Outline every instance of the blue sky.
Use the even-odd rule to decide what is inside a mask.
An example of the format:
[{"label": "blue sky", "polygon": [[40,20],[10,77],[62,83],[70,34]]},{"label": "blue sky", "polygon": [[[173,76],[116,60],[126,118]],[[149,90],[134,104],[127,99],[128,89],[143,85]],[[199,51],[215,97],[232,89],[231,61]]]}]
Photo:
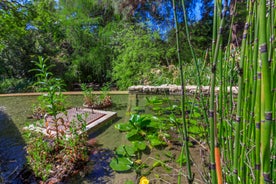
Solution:
[{"label": "blue sky", "polygon": [[[159,32],[161,36],[162,39],[166,39],[167,34],[170,30],[174,28],[174,23],[173,19],[174,19],[172,3],[171,1],[163,1],[163,3],[156,4],[156,12],[160,17],[158,20],[157,18],[152,16],[149,11],[144,11],[138,8],[136,11],[137,16],[139,13],[139,18],[138,22],[142,23],[147,26],[150,30]],[[198,1],[195,5],[194,11],[189,12],[188,16],[189,16],[192,21],[197,21],[201,19],[202,17],[201,12],[200,10],[202,5],[201,0],[198,0]],[[177,9],[178,18],[178,22],[183,22],[183,13],[181,9]]]}]

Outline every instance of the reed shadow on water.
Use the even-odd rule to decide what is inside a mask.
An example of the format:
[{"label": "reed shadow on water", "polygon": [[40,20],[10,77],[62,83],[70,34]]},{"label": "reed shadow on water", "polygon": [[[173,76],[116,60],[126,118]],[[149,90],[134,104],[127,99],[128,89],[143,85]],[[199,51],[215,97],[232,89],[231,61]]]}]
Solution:
[{"label": "reed shadow on water", "polygon": [[24,149],[25,143],[23,137],[22,137],[20,132],[16,126],[15,125],[13,121],[5,111],[4,107],[0,107],[0,183],[23,183],[23,182],[20,176],[21,174],[24,170],[24,166],[26,162],[26,158],[25,155],[26,153]]}]

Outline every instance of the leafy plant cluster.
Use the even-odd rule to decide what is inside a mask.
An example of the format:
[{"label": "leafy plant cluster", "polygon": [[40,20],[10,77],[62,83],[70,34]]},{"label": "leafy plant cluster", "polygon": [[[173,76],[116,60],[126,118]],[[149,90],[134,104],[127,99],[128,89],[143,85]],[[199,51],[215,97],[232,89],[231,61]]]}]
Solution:
[{"label": "leafy plant cluster", "polygon": [[110,165],[113,170],[118,171],[128,171],[133,169],[139,175],[141,175],[141,169],[148,167],[146,164],[141,161],[141,157],[143,152],[147,149],[151,149],[154,147],[160,147],[167,145],[166,141],[169,137],[169,134],[165,133],[165,130],[169,128],[169,125],[164,124],[156,117],[150,117],[150,115],[146,116],[141,116],[137,114],[133,114],[129,120],[129,122],[125,123],[116,124],[115,128],[122,132],[126,132],[126,138],[132,144],[126,145],[122,145],[118,147],[115,151],[116,157],[111,160]]},{"label": "leafy plant cluster", "polygon": [[112,105],[111,97],[110,97],[108,93],[109,89],[109,84],[107,84],[101,88],[101,92],[103,92],[99,95],[93,94],[93,88],[91,87],[87,87],[87,85],[83,83],[82,85],[81,83],[81,88],[83,93],[84,99],[84,105],[89,107],[96,108],[103,108]]},{"label": "leafy plant cluster", "polygon": [[[171,1],[154,2],[115,1],[111,0],[99,1],[74,1],[70,2],[62,0],[58,2],[51,0],[40,0],[38,1],[29,1],[22,4],[15,1],[4,1],[0,10],[2,17],[0,22],[1,26],[0,51],[0,77],[3,79],[11,79],[29,81],[34,81],[34,76],[27,71],[36,66],[30,60],[36,60],[39,55],[50,59],[48,60],[56,65],[51,70],[55,76],[62,78],[70,91],[73,87],[73,83],[87,83],[91,82],[102,84],[109,82],[116,84],[121,89],[125,89],[132,85],[141,84],[150,84],[157,85],[167,83],[179,83],[167,68],[173,65],[177,66],[177,56],[175,46],[174,30],[161,33],[158,29],[152,30],[144,18],[146,11],[153,17],[152,18],[161,22],[170,21],[166,23],[169,29],[171,26],[171,16],[162,14],[158,8],[165,8],[167,13],[171,14]],[[196,24],[190,24],[193,28],[193,40],[196,40],[195,48],[197,53],[201,53],[210,42],[210,20]],[[190,63],[191,57],[188,51],[183,56],[185,63]],[[187,45],[186,38],[182,33],[182,44],[185,50],[189,49]],[[161,77],[150,71],[159,68],[163,71]],[[200,36],[203,28],[207,30],[204,37]],[[22,91],[21,86],[12,91]],[[166,39],[161,36],[163,34],[167,34]],[[130,9],[136,12],[135,14],[131,14]],[[156,8],[151,10],[151,5]],[[5,85],[14,85],[8,83]],[[204,28],[200,26],[204,24]],[[127,18],[124,18],[127,13]],[[141,8],[143,5],[145,9]]]},{"label": "leafy plant cluster", "polygon": [[[78,114],[77,119],[71,122],[67,122],[61,117],[56,116],[63,111],[66,114],[64,105],[65,99],[61,92],[63,84],[60,79],[52,78],[52,74],[48,71],[49,67],[41,56],[36,64],[37,68],[32,70],[38,72],[36,75],[38,81],[34,84],[38,91],[44,92],[38,99],[45,112],[45,117],[35,124],[32,130],[28,130],[25,135],[28,141],[26,148],[27,152],[27,161],[35,176],[43,181],[49,182],[52,180],[60,181],[72,174],[75,171],[83,167],[84,163],[88,161],[88,151],[86,146],[87,136],[85,132],[86,127],[86,123],[83,116]],[[34,132],[33,129],[44,127],[45,127],[46,135],[42,132]],[[50,122],[54,124],[54,127],[49,127]],[[47,120],[48,116],[52,116],[52,120]]]},{"label": "leafy plant cluster", "polygon": [[[179,105],[179,101],[175,101],[165,97],[162,98],[154,96],[154,97],[147,98],[147,106],[150,110],[151,114],[142,114],[136,113],[132,114],[128,122],[116,124],[115,128],[124,133],[126,138],[129,142],[129,144],[119,146],[115,151],[115,156],[111,161],[110,165],[113,170],[120,172],[134,170],[139,177],[142,176],[149,175],[154,168],[161,166],[168,169],[166,162],[181,162],[185,163],[186,158],[176,158],[170,153],[166,153],[166,158],[171,158],[169,159],[162,160],[156,155],[155,162],[150,166],[147,159],[143,159],[143,154],[149,154],[153,149],[164,150],[168,147],[171,148],[179,144],[181,140],[181,131],[182,124],[180,114],[181,116],[181,109]],[[202,121],[201,112],[198,108],[194,107],[187,115],[190,116],[189,127],[190,136],[194,136],[198,140],[205,138],[206,132],[204,128],[198,125],[198,121]],[[141,112],[141,108],[137,107],[136,110]],[[190,142],[190,146],[194,145]]]}]

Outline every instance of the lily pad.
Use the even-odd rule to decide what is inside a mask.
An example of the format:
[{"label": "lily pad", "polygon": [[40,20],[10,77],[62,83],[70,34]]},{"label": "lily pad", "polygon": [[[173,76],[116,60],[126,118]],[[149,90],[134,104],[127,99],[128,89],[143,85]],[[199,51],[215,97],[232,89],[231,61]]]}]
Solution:
[{"label": "lily pad", "polygon": [[116,154],[118,155],[127,156],[135,156],[135,154],[137,150],[137,148],[131,145],[123,145],[119,146],[116,150]]},{"label": "lily pad", "polygon": [[116,124],[115,127],[117,129],[121,131],[130,131],[133,127],[128,123],[118,123],[120,124]]},{"label": "lily pad", "polygon": [[145,142],[139,141],[135,141],[133,142],[132,142],[135,147],[140,150],[145,150],[147,145],[146,144]]},{"label": "lily pad", "polygon": [[132,167],[133,162],[128,158],[124,157],[121,157],[117,158],[113,158],[110,163],[110,167],[115,171],[123,172],[124,171],[129,171]]}]

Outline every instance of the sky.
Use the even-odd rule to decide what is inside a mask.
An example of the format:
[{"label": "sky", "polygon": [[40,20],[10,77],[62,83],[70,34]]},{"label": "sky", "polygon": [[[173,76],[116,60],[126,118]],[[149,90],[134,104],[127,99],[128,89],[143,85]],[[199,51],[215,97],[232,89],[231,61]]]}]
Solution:
[{"label": "sky", "polygon": [[[163,3],[158,4],[156,10],[157,14],[161,17],[157,18],[155,17],[148,11],[141,10],[139,6],[135,13],[136,15],[140,15],[138,21],[138,22],[142,23],[148,27],[148,28],[154,32],[159,32],[160,35],[162,39],[166,39],[167,38],[167,34],[170,30],[174,28],[174,21],[173,8],[172,1],[163,1]],[[190,12],[189,13],[189,18],[193,21],[197,21],[201,19],[202,17],[201,12],[200,10],[202,5],[201,0],[198,0],[198,1],[195,5],[194,11]],[[178,9],[177,12],[178,17],[178,21],[179,23],[183,22],[184,16],[183,18],[183,13],[181,9]]]},{"label": "sky", "polygon": [[[158,3],[158,2],[155,3],[156,7],[156,15],[158,15],[158,17],[154,17],[149,11],[145,10],[138,6],[138,7],[134,15],[139,15],[138,18],[138,22],[149,28],[150,30],[154,32],[158,32],[163,40],[166,40],[168,34],[167,33],[174,28],[174,21],[173,8],[172,1],[170,0],[166,0],[168,1],[162,1],[162,3]],[[200,10],[202,5],[201,0],[197,0],[195,4],[194,11],[192,11],[188,12],[188,17],[193,21],[197,21],[201,19],[202,17],[201,12]],[[179,23],[183,22],[184,16],[183,18],[183,13],[182,9],[177,9],[178,21]],[[34,27],[30,24],[29,24],[25,27],[28,29],[33,29],[36,27]],[[18,2],[25,3],[29,2],[31,0],[18,0]],[[58,0],[54,0],[57,2],[58,4]]]}]

